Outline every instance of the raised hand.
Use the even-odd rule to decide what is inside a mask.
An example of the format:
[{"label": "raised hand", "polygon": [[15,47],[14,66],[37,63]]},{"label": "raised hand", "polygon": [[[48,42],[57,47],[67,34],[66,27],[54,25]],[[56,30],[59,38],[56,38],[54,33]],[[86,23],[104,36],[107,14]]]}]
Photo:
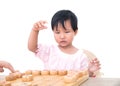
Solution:
[{"label": "raised hand", "polygon": [[37,31],[45,29],[47,29],[47,26],[44,24],[47,24],[47,21],[41,21],[43,20],[36,22],[33,26],[33,30]]}]

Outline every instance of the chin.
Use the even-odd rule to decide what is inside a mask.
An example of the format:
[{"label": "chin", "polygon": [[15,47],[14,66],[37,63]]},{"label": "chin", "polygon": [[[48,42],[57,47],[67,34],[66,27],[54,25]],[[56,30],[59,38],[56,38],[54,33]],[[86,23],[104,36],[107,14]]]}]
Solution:
[{"label": "chin", "polygon": [[61,47],[67,47],[67,45],[58,45]]}]

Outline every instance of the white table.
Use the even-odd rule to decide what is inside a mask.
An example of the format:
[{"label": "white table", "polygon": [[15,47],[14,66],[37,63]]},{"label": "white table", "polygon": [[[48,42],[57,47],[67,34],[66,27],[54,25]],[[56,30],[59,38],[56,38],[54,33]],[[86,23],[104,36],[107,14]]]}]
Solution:
[{"label": "white table", "polygon": [[120,86],[120,78],[90,78],[82,84],[79,86]]}]

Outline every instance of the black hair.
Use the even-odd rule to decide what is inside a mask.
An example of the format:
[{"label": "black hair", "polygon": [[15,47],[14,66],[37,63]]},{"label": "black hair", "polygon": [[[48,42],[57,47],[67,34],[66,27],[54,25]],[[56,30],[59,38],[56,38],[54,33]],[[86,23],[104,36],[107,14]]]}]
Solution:
[{"label": "black hair", "polygon": [[75,33],[76,30],[78,30],[77,23],[78,22],[77,17],[72,11],[68,10],[61,10],[59,11],[58,11],[54,14],[52,18],[51,23],[52,30],[54,30],[55,26],[57,28],[58,27],[58,23],[62,24],[63,28],[66,29],[64,25],[64,23],[66,20],[70,20],[71,25]]}]

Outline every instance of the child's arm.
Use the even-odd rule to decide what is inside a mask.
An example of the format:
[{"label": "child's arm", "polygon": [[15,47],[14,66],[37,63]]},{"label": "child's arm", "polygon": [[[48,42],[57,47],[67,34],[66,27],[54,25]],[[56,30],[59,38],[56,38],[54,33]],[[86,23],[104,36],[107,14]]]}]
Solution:
[{"label": "child's arm", "polygon": [[98,72],[100,68],[100,63],[95,54],[94,54],[88,50],[84,49],[84,52],[87,56],[89,60],[89,64],[90,62],[89,66],[88,70],[89,68],[89,76],[93,77],[97,74],[95,73]]},{"label": "child's arm", "polygon": [[2,68],[7,68],[8,69],[12,72],[16,72],[15,71],[12,65],[8,62],[4,61],[0,61],[0,72],[4,72],[4,69]]},{"label": "child's arm", "polygon": [[40,22],[36,22],[33,27],[30,34],[28,41],[28,49],[33,52],[35,52],[37,49],[38,37],[39,31],[47,28],[45,25],[46,21],[38,21]]}]

